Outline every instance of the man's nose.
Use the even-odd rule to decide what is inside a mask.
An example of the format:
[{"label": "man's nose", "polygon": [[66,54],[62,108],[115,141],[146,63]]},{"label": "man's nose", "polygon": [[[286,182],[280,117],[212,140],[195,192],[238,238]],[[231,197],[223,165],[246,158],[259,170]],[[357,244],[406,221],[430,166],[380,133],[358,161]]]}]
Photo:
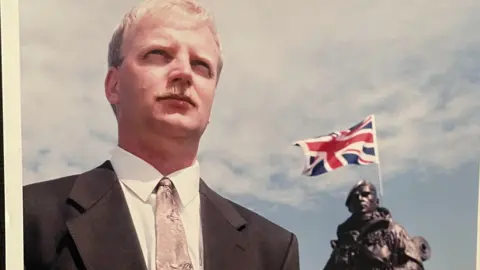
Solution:
[{"label": "man's nose", "polygon": [[192,71],[189,59],[188,58],[188,57],[183,56],[185,57],[177,57],[173,62],[172,68],[169,74],[169,79],[170,83],[177,84],[181,84],[186,87],[189,87],[192,83]]}]

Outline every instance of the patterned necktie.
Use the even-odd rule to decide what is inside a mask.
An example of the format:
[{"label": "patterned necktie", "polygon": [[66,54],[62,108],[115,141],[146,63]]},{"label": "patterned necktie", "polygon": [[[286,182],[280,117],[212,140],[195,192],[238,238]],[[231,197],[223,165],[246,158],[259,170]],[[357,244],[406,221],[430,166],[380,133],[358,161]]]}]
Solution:
[{"label": "patterned necktie", "polygon": [[160,182],[157,192],[156,205],[156,213],[155,217],[156,223],[156,270],[169,270],[173,269],[188,270],[192,270],[193,268],[188,252],[187,243],[183,226],[175,198],[177,194],[174,186],[171,180],[167,178],[163,178]]}]

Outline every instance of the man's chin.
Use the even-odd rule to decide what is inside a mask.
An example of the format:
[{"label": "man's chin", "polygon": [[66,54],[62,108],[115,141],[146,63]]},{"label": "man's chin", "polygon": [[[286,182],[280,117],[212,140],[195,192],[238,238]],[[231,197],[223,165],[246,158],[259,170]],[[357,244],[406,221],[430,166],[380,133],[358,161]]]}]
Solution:
[{"label": "man's chin", "polygon": [[168,128],[172,132],[189,134],[193,133],[197,133],[202,130],[203,130],[201,126],[199,126],[198,120],[193,119],[187,115],[179,114],[171,114],[167,115],[163,115],[162,117],[156,117],[155,122],[163,129],[161,132],[165,132],[165,128]]},{"label": "man's chin", "polygon": [[373,212],[372,211],[372,210],[369,206],[365,206],[361,208],[361,211],[365,213]]},{"label": "man's chin", "polygon": [[366,214],[370,212],[372,212],[368,209],[370,208],[364,207],[358,207],[355,212],[359,214]]}]

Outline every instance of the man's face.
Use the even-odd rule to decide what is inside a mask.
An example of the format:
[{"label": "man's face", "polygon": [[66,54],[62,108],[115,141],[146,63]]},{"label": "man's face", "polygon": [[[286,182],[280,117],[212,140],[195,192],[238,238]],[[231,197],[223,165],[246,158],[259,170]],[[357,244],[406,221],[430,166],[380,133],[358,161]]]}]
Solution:
[{"label": "man's face", "polygon": [[120,124],[129,129],[134,129],[140,133],[152,128],[156,132],[168,133],[172,136],[180,136],[194,133],[201,136],[208,123],[215,92],[220,53],[213,36],[208,27],[203,25],[193,28],[180,28],[153,16],[145,16],[126,33],[122,49],[124,60],[120,67],[109,71],[107,78],[107,98],[112,104],[116,104],[117,116]]},{"label": "man's face", "polygon": [[362,185],[355,190],[352,195],[350,203],[350,211],[353,213],[368,213],[373,211],[377,208],[378,202],[377,197],[375,193],[370,186],[366,185]]}]

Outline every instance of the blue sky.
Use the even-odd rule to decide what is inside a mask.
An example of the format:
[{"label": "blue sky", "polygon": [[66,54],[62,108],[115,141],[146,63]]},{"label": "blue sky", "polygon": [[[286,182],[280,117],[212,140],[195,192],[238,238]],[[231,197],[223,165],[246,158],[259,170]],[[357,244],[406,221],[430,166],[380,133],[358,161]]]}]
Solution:
[{"label": "blue sky", "polygon": [[[480,3],[466,0],[408,1],[327,1],[209,0],[204,2],[214,12],[221,36],[225,65],[217,92],[211,123],[202,141],[200,160],[203,177],[217,191],[260,213],[296,233],[300,237],[301,269],[312,270],[322,268],[329,254],[329,241],[334,236],[336,226],[349,215],[343,204],[346,192],[361,177],[378,182],[376,166],[350,166],[319,177],[301,177],[304,160],[300,149],[292,146],[294,141],[350,127],[369,114],[375,114],[385,195],[385,206],[391,209],[394,217],[412,234],[426,237],[432,245],[434,255],[426,267],[437,270],[474,269],[480,134],[480,37],[476,28],[480,23]],[[116,140],[115,120],[103,93],[103,81],[106,70],[107,46],[111,33],[123,14],[136,1],[118,0],[85,2],[49,0],[40,1],[26,0],[20,3],[24,185],[86,170],[104,161]]]}]

